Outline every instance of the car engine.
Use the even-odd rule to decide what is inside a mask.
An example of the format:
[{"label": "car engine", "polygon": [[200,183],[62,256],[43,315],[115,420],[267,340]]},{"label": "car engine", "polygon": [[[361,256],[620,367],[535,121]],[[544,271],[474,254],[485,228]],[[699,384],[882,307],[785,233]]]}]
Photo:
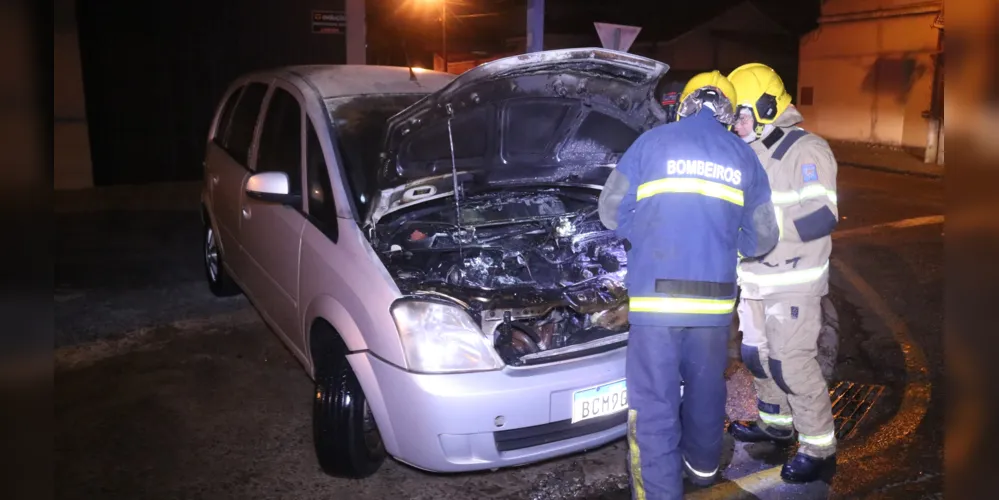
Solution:
[{"label": "car engine", "polygon": [[609,349],[626,342],[627,320],[627,295],[622,281],[626,272],[626,253],[621,240],[603,226],[598,217],[596,191],[551,190],[489,193],[464,198],[459,209],[445,202],[397,216],[376,226],[371,242],[404,293],[436,295],[462,305],[493,339],[498,353],[508,364],[517,365],[551,361],[558,356],[567,357],[605,344]]}]

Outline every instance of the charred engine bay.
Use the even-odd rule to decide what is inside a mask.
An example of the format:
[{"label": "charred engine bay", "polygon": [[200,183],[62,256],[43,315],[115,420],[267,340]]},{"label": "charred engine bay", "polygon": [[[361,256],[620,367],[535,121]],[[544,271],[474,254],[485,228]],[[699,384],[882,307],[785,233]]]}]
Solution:
[{"label": "charred engine bay", "polygon": [[626,269],[626,254],[621,241],[598,220],[596,191],[562,189],[492,192],[462,198],[459,216],[452,199],[433,202],[377,226],[372,243],[404,293],[442,295],[463,305],[494,341],[499,353],[509,365],[531,363],[533,355],[556,348],[570,356],[582,344],[618,344],[627,328],[627,296],[622,282]]}]

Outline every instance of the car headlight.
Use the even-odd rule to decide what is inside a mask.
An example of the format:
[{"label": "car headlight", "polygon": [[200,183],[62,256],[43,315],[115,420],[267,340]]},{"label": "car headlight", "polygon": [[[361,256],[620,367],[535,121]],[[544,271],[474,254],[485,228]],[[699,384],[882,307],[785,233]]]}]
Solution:
[{"label": "car headlight", "polygon": [[391,309],[402,343],[408,366],[413,371],[432,373],[479,371],[499,369],[504,365],[487,337],[466,312],[459,307],[437,302],[405,299],[396,302]]}]

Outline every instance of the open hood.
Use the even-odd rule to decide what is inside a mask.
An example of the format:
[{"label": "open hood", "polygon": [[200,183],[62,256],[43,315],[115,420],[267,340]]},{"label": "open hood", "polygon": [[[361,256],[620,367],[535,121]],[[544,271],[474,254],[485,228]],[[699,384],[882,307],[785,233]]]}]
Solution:
[{"label": "open hood", "polygon": [[663,121],[666,116],[654,97],[655,88],[668,69],[667,64],[631,54],[596,48],[579,48],[525,54],[489,62],[464,73],[444,87],[388,120],[378,182],[380,190],[400,193],[418,185],[439,184],[433,193],[441,197],[451,181],[453,144],[455,163],[463,187],[537,184],[602,185],[624,151],[644,131]]}]

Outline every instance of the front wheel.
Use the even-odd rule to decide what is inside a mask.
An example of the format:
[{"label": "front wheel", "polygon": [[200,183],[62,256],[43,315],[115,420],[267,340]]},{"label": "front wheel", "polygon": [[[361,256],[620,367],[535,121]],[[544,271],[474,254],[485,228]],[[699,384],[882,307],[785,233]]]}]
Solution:
[{"label": "front wheel", "polygon": [[323,471],[331,476],[351,478],[363,478],[373,475],[385,460],[386,452],[377,427],[362,389],[345,356],[335,355],[321,365],[316,367],[315,394],[313,413],[313,433],[315,449],[318,461]]}]

